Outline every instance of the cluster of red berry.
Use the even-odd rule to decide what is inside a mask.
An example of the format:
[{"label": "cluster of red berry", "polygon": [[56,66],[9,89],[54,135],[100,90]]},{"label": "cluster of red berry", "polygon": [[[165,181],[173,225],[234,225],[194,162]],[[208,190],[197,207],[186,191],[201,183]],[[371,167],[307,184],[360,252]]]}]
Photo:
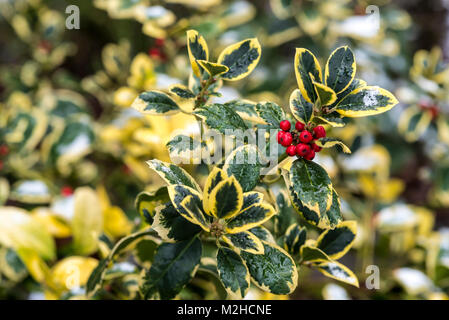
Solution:
[{"label": "cluster of red berry", "polygon": [[154,46],[150,48],[148,52],[149,56],[155,59],[159,59],[163,61],[166,61],[167,57],[163,50],[164,43],[165,43],[164,39],[156,39],[154,43]]},{"label": "cluster of red berry", "polygon": [[315,144],[314,141],[318,139],[326,136],[326,132],[323,126],[317,126],[313,128],[313,133],[306,129],[305,124],[298,121],[295,125],[295,130],[290,131],[291,127],[291,123],[287,120],[280,121],[280,129],[283,131],[278,131],[277,138],[278,143],[287,148],[286,153],[290,156],[294,156],[301,157],[307,160],[313,160],[316,153],[321,151],[322,148]]}]

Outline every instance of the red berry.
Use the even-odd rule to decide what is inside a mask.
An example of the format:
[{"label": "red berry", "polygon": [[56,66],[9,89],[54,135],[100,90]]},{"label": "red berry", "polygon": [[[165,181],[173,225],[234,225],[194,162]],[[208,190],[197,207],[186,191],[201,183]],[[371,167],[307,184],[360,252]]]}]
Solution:
[{"label": "red berry", "polygon": [[291,127],[291,125],[289,121],[288,120],[284,120],[280,122],[280,128],[284,131],[289,131]]},{"label": "red berry", "polygon": [[281,139],[281,145],[285,147],[287,147],[291,145],[293,141],[293,138],[290,132],[284,132],[284,134]]},{"label": "red berry", "polygon": [[3,163],[0,159],[0,172],[3,168]]},{"label": "red berry", "polygon": [[305,156],[303,157],[307,160],[313,160],[315,156],[315,152],[314,150],[310,150],[310,152]]},{"label": "red berry", "polygon": [[301,122],[297,121],[299,122],[296,122],[295,127],[297,131],[303,131],[305,127],[305,125]]},{"label": "red berry", "polygon": [[303,157],[309,153],[311,149],[309,145],[301,143],[296,146],[296,154],[299,156]]},{"label": "red berry", "polygon": [[163,46],[165,41],[164,40],[164,39],[159,38],[155,40],[155,45],[159,47]]},{"label": "red berry", "polygon": [[289,156],[295,156],[296,154],[296,147],[293,145],[291,145],[287,147],[286,152]]},{"label": "red berry", "polygon": [[0,155],[3,156],[7,155],[9,153],[9,149],[7,145],[5,144],[3,145],[1,145],[0,148]]},{"label": "red berry", "polygon": [[283,131],[279,131],[277,134],[277,142],[280,143],[281,143],[282,139],[283,135],[284,137],[285,132]]},{"label": "red berry", "polygon": [[61,188],[61,194],[65,197],[71,196],[73,193],[73,189],[69,186],[65,186]]},{"label": "red berry", "polygon": [[326,137],[326,131],[323,126],[318,126],[313,129],[314,133],[314,137],[317,139]]},{"label": "red berry", "polygon": [[309,143],[313,139],[312,135],[309,131],[305,130],[301,132],[299,138],[301,141],[301,142],[305,143]]},{"label": "red berry", "polygon": [[161,51],[157,48],[153,48],[149,49],[149,52],[148,52],[151,57],[154,57],[161,58],[162,55]]},{"label": "red berry", "polygon": [[314,150],[315,152],[319,152],[323,149],[321,147],[314,143],[311,144],[312,150]]}]

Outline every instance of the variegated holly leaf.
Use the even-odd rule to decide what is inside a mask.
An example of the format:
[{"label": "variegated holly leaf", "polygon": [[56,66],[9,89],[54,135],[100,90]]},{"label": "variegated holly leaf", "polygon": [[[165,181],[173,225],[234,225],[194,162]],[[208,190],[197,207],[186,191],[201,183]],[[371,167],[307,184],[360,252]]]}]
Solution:
[{"label": "variegated holly leaf", "polygon": [[175,243],[164,243],[160,245],[155,254],[153,263],[150,269],[145,276],[142,291],[145,299],[158,296],[162,299],[173,299],[193,277],[199,265],[202,253],[202,245],[200,240],[196,237],[191,239]]},{"label": "variegated holly leaf", "polygon": [[154,209],[156,213],[154,217],[154,222],[151,228],[156,231],[161,238],[162,239],[167,242],[176,242],[184,240],[191,239],[195,235],[199,233],[202,229],[196,224],[191,223],[188,221],[181,215],[180,215],[171,202],[169,202],[159,206]]},{"label": "variegated holly leaf", "polygon": [[169,96],[162,92],[156,91],[147,91],[140,94],[132,103],[131,107],[144,114],[152,115],[156,115],[163,116],[173,114],[179,112],[181,110],[175,101],[172,100]]},{"label": "variegated holly leaf", "polygon": [[211,212],[209,206],[209,199],[213,189],[221,182],[228,178],[228,177],[225,171],[218,167],[214,167],[213,169],[208,176],[203,191],[203,208],[205,212]]},{"label": "variegated holly leaf", "polygon": [[[226,134],[233,130],[247,130],[248,128],[244,121],[229,105],[223,104],[213,104],[197,108],[194,113],[198,116],[203,119],[209,128],[217,130],[222,133]],[[230,130],[227,132],[225,131]]]},{"label": "variegated holly leaf", "polygon": [[187,30],[187,43],[189,59],[192,66],[193,72],[197,77],[201,77],[201,71],[200,67],[197,62],[197,60],[209,60],[209,53],[207,44],[203,36],[200,36],[197,31],[193,30]]},{"label": "variegated holly leaf", "polygon": [[201,162],[203,150],[207,150],[207,145],[204,141],[200,141],[194,137],[181,134],[174,137],[166,144],[170,157],[173,162],[180,163],[192,163],[196,164]]},{"label": "variegated holly leaf", "polygon": [[366,86],[354,90],[340,101],[336,106],[335,110],[342,115],[348,117],[361,117],[379,114],[389,110],[399,103],[393,94],[386,90],[376,86]]},{"label": "variegated holly leaf", "polygon": [[284,172],[284,177],[289,190],[292,203],[295,208],[303,217],[308,222],[318,226],[321,226],[321,220],[332,205],[332,183],[326,171],[320,166],[314,162],[302,159],[297,159],[292,165],[289,172]]},{"label": "variegated holly leaf", "polygon": [[337,99],[337,94],[330,88],[323,84],[319,82],[313,81],[313,83],[318,99],[320,102],[321,106],[325,106],[333,104]]},{"label": "variegated holly leaf", "polygon": [[227,174],[229,176],[234,176],[242,187],[244,193],[250,191],[257,185],[259,180],[261,167],[261,154],[256,145],[244,145],[235,149],[226,159],[223,169]]},{"label": "variegated holly leaf", "polygon": [[322,82],[321,74],[322,74],[321,68],[318,61],[311,51],[303,48],[297,48],[296,51],[294,63],[296,77],[299,89],[302,95],[307,102],[313,103],[318,99],[317,94],[314,86],[313,81]]},{"label": "variegated holly leaf", "polygon": [[275,294],[288,294],[294,291],[298,283],[298,272],[294,261],[284,250],[274,244],[262,241],[264,248],[264,254],[253,254],[245,252],[241,252],[241,256],[245,262],[249,270],[253,282],[260,288],[265,291]]},{"label": "variegated holly leaf", "polygon": [[263,246],[261,240],[257,236],[252,233],[248,231],[243,231],[243,232],[231,234],[226,234],[222,236],[222,239],[234,249],[239,255],[243,251],[255,254],[262,254],[264,251]]},{"label": "variegated holly leaf", "polygon": [[147,224],[152,225],[154,217],[156,213],[156,207],[169,201],[170,199],[168,194],[167,187],[163,187],[154,192],[148,192],[144,191],[138,194],[135,201],[135,206],[137,210],[142,218]]},{"label": "variegated holly leaf", "polygon": [[224,79],[231,81],[237,81],[249,75],[257,65],[261,56],[261,48],[260,44],[256,38],[247,39],[227,47],[220,54],[217,62],[222,65],[228,66],[229,70],[220,76]]},{"label": "variegated holly leaf", "polygon": [[295,255],[299,254],[301,246],[305,243],[307,234],[306,228],[302,227],[297,224],[292,224],[286,231],[283,240],[284,245],[283,245],[285,250],[290,253],[290,254]]},{"label": "variegated holly leaf", "polygon": [[172,85],[169,89],[170,92],[174,94],[180,98],[185,99],[191,99],[195,98],[195,94],[188,88],[185,86],[181,84],[174,84],[176,85]]},{"label": "variegated holly leaf", "polygon": [[270,231],[266,228],[262,226],[258,226],[247,230],[257,236],[259,239],[264,241],[272,243],[276,243],[276,242],[273,236]]},{"label": "variegated holly leaf", "polygon": [[350,85],[354,79],[356,71],[356,64],[354,54],[348,46],[342,46],[333,51],[330,56],[326,64],[324,76],[324,81],[327,86],[334,90],[337,94],[347,89]]},{"label": "variegated holly leaf", "polygon": [[274,217],[274,232],[277,237],[284,235],[286,231],[291,225],[295,221],[296,215],[293,210],[292,205],[291,207],[288,194],[284,191],[280,191],[276,197],[276,209],[277,213]]},{"label": "variegated holly leaf", "polygon": [[305,244],[307,245],[303,245],[300,249],[300,256],[301,262],[320,263],[331,260],[322,250],[316,247],[309,245]]},{"label": "variegated holly leaf", "polygon": [[232,297],[240,298],[240,299],[244,298],[249,289],[250,283],[250,275],[248,269],[240,256],[236,253],[228,248],[223,247],[218,249],[217,256],[217,267],[220,279],[229,295]]},{"label": "variegated holly leaf", "polygon": [[326,138],[321,138],[315,141],[315,144],[323,148],[330,148],[335,146],[338,145],[342,148],[343,152],[349,154],[351,153],[351,150],[341,141],[335,138],[325,137]]},{"label": "variegated holly leaf", "polygon": [[418,140],[426,131],[429,127],[432,121],[432,115],[430,111],[425,111],[413,106],[406,109],[400,116],[398,124],[398,130],[404,137],[408,142],[414,142]]},{"label": "variegated holly leaf", "polygon": [[209,197],[209,203],[206,205],[209,211],[208,213],[213,216],[219,219],[230,219],[239,213],[242,207],[243,203],[243,192],[242,188],[234,176],[230,177],[218,183],[213,189]]},{"label": "variegated holly leaf", "polygon": [[329,228],[333,228],[339,224],[343,219],[343,218],[341,214],[340,204],[340,200],[338,195],[334,188],[333,190],[332,197],[332,204],[328,211],[326,213]]},{"label": "variegated holly leaf", "polygon": [[327,254],[331,259],[336,260],[344,256],[351,247],[355,240],[356,235],[357,231],[357,223],[354,221],[344,221],[339,224],[333,229],[329,229],[325,231],[321,234],[317,240],[317,247]]},{"label": "variegated holly leaf", "polygon": [[305,100],[300,90],[299,89],[295,89],[290,96],[289,103],[291,112],[296,119],[297,120],[305,124],[309,123],[313,116],[313,104]]},{"label": "variegated holly leaf", "polygon": [[150,168],[156,172],[168,185],[172,185],[179,184],[196,189],[197,191],[201,191],[201,189],[194,179],[183,169],[173,164],[168,163],[161,161],[157,159],[153,159],[153,160],[146,161]]},{"label": "variegated holly leaf", "polygon": [[329,261],[318,264],[316,267],[316,269],[326,276],[349,284],[354,286],[358,288],[359,284],[358,280],[355,274],[349,269],[345,266],[338,262],[334,261]]},{"label": "variegated holly leaf", "polygon": [[271,128],[278,129],[281,121],[285,119],[285,114],[281,107],[276,104],[272,102],[266,102],[264,103],[260,103],[256,105],[256,110],[259,115]]},{"label": "variegated holly leaf", "polygon": [[248,230],[262,224],[268,220],[276,213],[274,208],[270,205],[266,203],[261,203],[259,204],[255,204],[240,212],[232,219],[228,221],[225,230],[229,233],[236,233]]},{"label": "variegated holly leaf", "polygon": [[215,77],[216,76],[221,75],[229,71],[229,69],[227,66],[217,63],[207,62],[209,61],[203,60],[197,60],[197,63],[207,71],[211,77]]}]

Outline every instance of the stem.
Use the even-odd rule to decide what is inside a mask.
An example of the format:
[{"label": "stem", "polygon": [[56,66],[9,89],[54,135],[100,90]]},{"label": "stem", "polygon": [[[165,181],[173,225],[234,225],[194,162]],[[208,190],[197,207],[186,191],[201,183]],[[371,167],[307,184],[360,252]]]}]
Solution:
[{"label": "stem", "polygon": [[205,93],[209,87],[215,80],[211,75],[207,81],[206,81],[197,97],[194,108],[193,108],[194,110],[199,107],[204,105],[206,103],[203,101]]}]

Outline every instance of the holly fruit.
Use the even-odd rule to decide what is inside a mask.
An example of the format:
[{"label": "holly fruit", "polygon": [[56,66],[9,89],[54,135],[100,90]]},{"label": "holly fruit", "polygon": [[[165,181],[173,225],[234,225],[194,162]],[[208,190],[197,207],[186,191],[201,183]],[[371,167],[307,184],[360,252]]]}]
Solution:
[{"label": "holly fruit", "polygon": [[281,138],[281,142],[280,142],[282,146],[287,147],[291,145],[293,141],[293,138],[290,132],[284,132],[284,134]]},{"label": "holly fruit", "polygon": [[307,160],[313,160],[315,156],[315,152],[314,150],[310,150],[309,153],[308,153],[303,157]]},{"label": "holly fruit", "polygon": [[284,137],[285,132],[283,131],[279,131],[277,134],[277,142],[280,144],[282,140],[283,135]]},{"label": "holly fruit", "polygon": [[313,137],[311,133],[306,130],[305,130],[301,132],[299,138],[301,142],[306,143],[310,143],[308,142],[312,141]]},{"label": "holly fruit", "polygon": [[323,148],[314,143],[311,144],[312,150],[314,150],[316,152],[320,152],[322,149]]},{"label": "holly fruit", "polygon": [[298,121],[297,123],[296,121],[295,128],[296,130],[300,132],[304,130],[305,126],[302,122]]},{"label": "holly fruit", "polygon": [[284,131],[289,131],[291,127],[291,123],[287,120],[284,120],[280,122],[280,128]]},{"label": "holly fruit", "polygon": [[289,156],[295,156],[296,154],[296,148],[298,148],[293,145],[291,145],[287,147],[286,152]]},{"label": "holly fruit", "polygon": [[301,157],[303,157],[307,155],[310,151],[311,149],[309,145],[302,143],[301,143],[296,146],[296,154]]},{"label": "holly fruit", "polygon": [[326,137],[326,131],[323,126],[317,126],[313,129],[314,133],[314,137],[317,139]]},{"label": "holly fruit", "polygon": [[69,186],[63,186],[61,189],[61,194],[65,197],[71,196],[73,193],[73,189]]}]

